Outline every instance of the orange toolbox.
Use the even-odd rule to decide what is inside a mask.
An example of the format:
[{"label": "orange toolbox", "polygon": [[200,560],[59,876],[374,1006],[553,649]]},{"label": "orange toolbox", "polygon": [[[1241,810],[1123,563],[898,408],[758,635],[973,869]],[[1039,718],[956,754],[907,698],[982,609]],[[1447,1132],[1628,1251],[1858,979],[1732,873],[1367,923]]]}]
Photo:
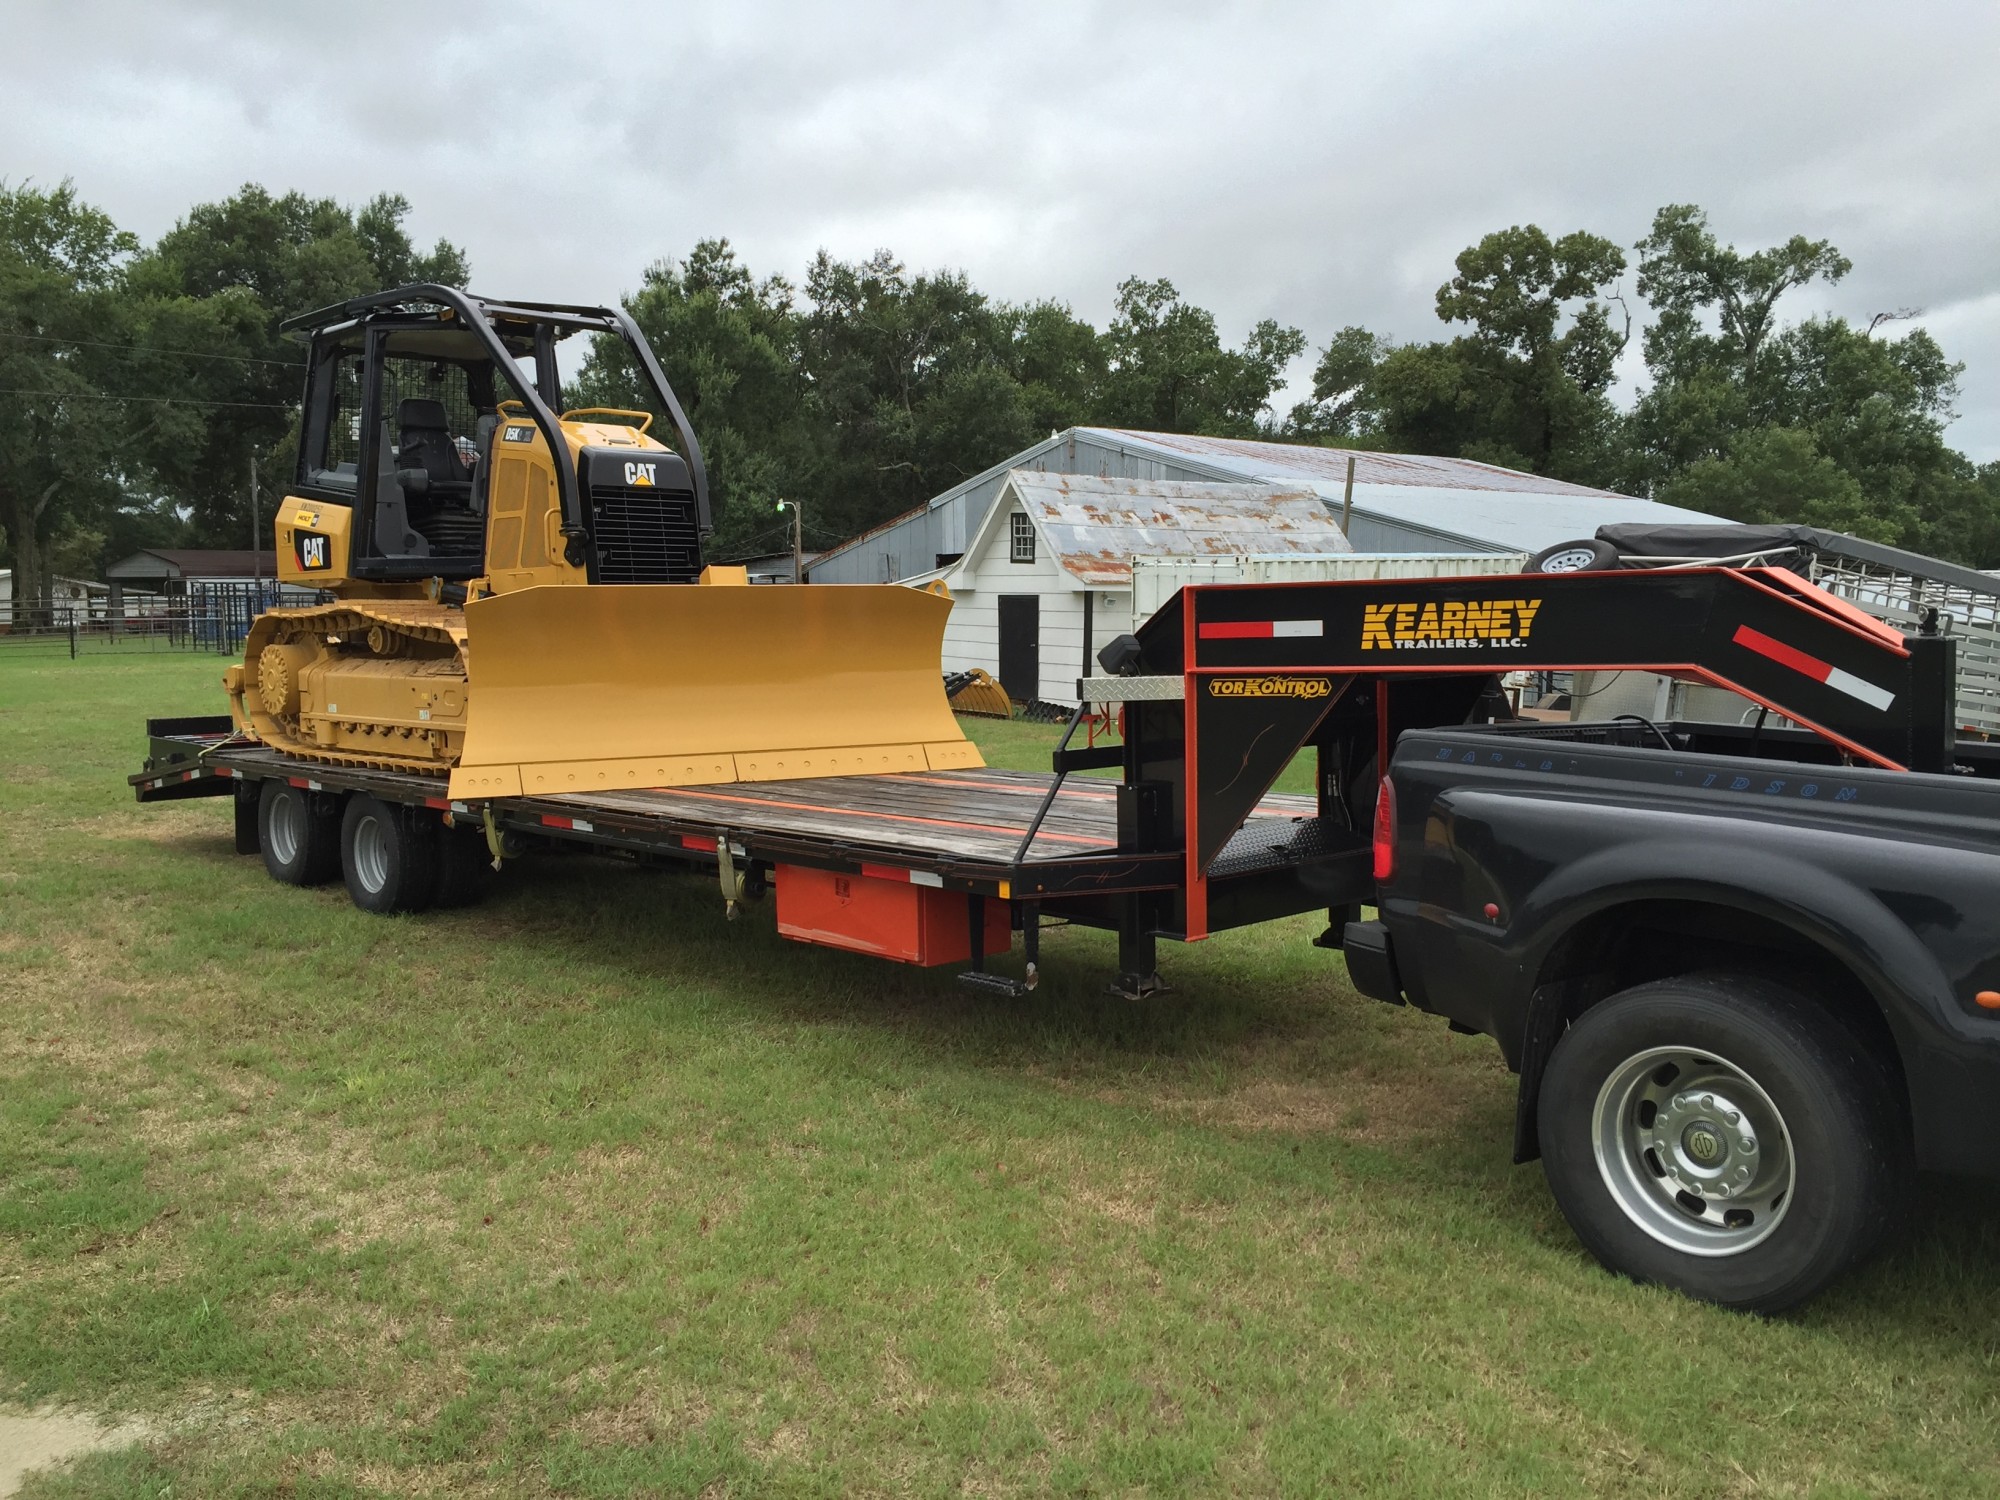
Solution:
[{"label": "orange toolbox", "polygon": [[861,874],[848,874],[781,863],[774,868],[777,925],[782,936],[922,966],[940,966],[972,959],[970,901],[983,903],[984,954],[989,957],[1010,951],[1012,939],[1008,902],[991,898],[977,898],[921,882],[922,872],[864,865]]}]

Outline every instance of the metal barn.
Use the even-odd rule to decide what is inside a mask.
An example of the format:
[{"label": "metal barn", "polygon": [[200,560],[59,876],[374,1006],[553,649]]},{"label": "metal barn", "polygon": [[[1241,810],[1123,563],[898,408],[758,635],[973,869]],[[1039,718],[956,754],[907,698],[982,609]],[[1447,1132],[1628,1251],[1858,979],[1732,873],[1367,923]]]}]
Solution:
[{"label": "metal barn", "polygon": [[1058,433],[906,513],[825,553],[809,569],[813,583],[880,583],[927,575],[964,555],[1011,472],[1027,471],[1115,480],[1250,484],[1309,491],[1338,515],[1345,502],[1349,459],[1354,466],[1349,536],[1354,551],[1366,553],[1532,553],[1563,541],[1592,536],[1599,525],[1625,521],[1660,523],[1710,521],[1715,517],[1613,492],[1585,487],[1469,460],[1080,426]]}]

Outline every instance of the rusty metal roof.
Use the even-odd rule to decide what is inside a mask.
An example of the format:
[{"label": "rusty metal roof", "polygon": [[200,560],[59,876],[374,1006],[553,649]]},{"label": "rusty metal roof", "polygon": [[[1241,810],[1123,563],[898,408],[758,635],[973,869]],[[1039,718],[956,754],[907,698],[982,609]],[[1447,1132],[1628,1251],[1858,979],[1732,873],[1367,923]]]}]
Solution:
[{"label": "rusty metal roof", "polygon": [[989,516],[989,523],[1012,511],[1005,501],[1011,494],[1032,519],[1058,564],[1088,587],[1122,587],[1130,585],[1132,556],[1345,553],[1353,551],[1324,500],[1309,488],[1282,488],[1269,485],[1162,481],[1013,470]]},{"label": "rusty metal roof", "polygon": [[1253,440],[1120,429],[1086,429],[1207,461],[1252,478],[1344,482],[1348,461],[1354,459],[1356,485],[1402,485],[1433,489],[1489,490],[1528,494],[1598,497],[1614,493],[1468,459],[1344,449]]}]

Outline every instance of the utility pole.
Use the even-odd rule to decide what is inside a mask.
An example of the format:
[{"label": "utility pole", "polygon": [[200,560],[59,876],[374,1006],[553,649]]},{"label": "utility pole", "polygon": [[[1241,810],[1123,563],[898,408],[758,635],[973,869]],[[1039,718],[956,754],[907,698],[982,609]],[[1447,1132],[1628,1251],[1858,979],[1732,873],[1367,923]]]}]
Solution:
[{"label": "utility pole", "polygon": [[261,596],[261,557],[259,517],[260,503],[256,455],[253,447],[249,457],[251,537],[253,565],[253,585],[258,595]]},{"label": "utility pole", "polygon": [[1351,452],[1347,459],[1340,528],[1343,537],[1350,536],[1356,463],[1355,457]]},{"label": "utility pole", "polygon": [[777,510],[782,513],[789,509],[792,515],[792,547],[794,567],[794,584],[804,583],[803,571],[802,508],[798,501],[782,499],[777,502]]}]

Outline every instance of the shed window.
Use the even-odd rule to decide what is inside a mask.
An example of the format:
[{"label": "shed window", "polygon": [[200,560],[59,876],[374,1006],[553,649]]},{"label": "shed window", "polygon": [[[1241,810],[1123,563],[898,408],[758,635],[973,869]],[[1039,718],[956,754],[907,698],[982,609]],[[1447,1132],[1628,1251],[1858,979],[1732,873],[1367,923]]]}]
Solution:
[{"label": "shed window", "polygon": [[1010,561],[1016,563],[1033,563],[1035,559],[1035,532],[1031,519],[1023,513],[1017,512],[1010,516]]}]

